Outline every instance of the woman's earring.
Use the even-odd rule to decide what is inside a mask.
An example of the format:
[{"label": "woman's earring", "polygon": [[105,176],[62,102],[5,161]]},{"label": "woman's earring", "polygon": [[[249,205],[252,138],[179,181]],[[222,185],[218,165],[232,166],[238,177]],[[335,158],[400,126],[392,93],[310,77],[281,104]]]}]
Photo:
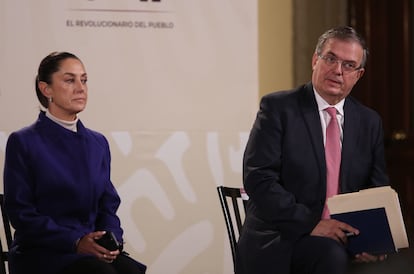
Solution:
[{"label": "woman's earring", "polygon": [[53,98],[51,97],[48,98],[50,103],[53,102]]}]

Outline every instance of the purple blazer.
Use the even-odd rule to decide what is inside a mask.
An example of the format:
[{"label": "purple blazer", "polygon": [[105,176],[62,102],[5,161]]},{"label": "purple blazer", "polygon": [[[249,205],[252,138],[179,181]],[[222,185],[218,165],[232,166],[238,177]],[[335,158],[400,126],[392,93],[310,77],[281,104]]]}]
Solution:
[{"label": "purple blazer", "polygon": [[4,183],[5,205],[6,211],[15,230],[15,236],[10,254],[10,268],[12,274],[29,273],[53,274],[58,272],[61,268],[83,256],[75,253],[75,244],[78,239],[88,233],[99,230],[109,230],[114,232],[119,241],[123,241],[123,233],[116,212],[120,204],[120,199],[110,179],[110,151],[108,142],[103,135],[86,128],[79,120],[76,133],[62,127],[48,118],[41,112],[36,122],[30,126],[13,133],[9,136],[6,149],[4,173]]}]

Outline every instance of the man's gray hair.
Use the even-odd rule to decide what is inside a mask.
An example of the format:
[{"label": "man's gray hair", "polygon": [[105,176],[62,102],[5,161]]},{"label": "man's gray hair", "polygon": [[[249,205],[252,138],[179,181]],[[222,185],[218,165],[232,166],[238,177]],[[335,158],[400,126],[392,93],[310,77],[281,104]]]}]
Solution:
[{"label": "man's gray hair", "polygon": [[361,35],[357,33],[355,29],[349,26],[342,26],[334,28],[329,30],[324,33],[319,37],[318,42],[315,49],[316,55],[320,56],[326,43],[330,39],[337,39],[345,41],[354,41],[360,44],[363,50],[363,57],[360,66],[361,68],[365,66],[367,59],[368,53],[368,49],[364,40]]}]

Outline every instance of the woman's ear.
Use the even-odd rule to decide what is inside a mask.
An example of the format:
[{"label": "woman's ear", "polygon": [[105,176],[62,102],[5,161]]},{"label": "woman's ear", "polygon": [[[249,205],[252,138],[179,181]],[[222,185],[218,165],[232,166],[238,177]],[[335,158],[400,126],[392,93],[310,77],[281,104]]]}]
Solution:
[{"label": "woman's ear", "polygon": [[38,87],[42,93],[45,97],[50,98],[51,96],[51,94],[49,86],[46,82],[42,81],[39,81],[38,83]]}]

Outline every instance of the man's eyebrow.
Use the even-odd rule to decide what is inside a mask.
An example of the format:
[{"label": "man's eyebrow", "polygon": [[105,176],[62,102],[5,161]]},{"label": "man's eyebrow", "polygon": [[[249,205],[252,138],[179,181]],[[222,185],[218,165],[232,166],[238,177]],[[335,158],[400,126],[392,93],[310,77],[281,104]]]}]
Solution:
[{"label": "man's eyebrow", "polygon": [[[329,51],[325,54],[327,55],[331,55],[335,57],[336,58],[340,59],[336,54],[330,51]],[[347,60],[345,59],[341,61],[349,62],[356,63],[358,62],[354,60]]]},{"label": "man's eyebrow", "polygon": [[332,51],[328,51],[326,54],[326,55],[330,55],[336,58],[338,58],[338,56],[334,53]]}]

